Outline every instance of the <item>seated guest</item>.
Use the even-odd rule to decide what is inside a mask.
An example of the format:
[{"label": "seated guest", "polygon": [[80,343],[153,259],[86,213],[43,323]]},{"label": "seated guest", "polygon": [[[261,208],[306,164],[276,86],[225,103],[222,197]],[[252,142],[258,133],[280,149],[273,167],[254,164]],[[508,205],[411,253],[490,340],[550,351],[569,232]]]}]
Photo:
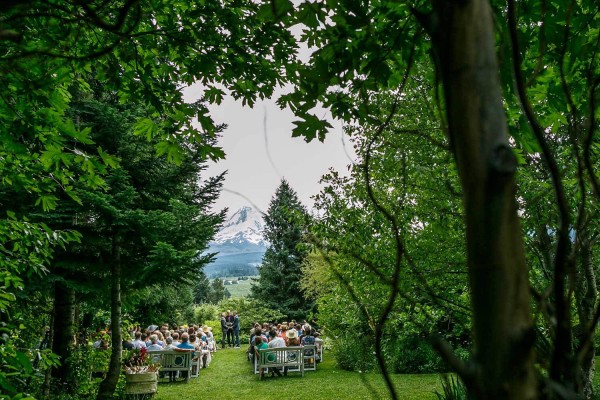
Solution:
[{"label": "seated guest", "polygon": [[256,335],[254,339],[255,349],[256,355],[260,354],[258,352],[258,351],[263,349],[267,349],[268,348],[268,344],[261,339],[263,338],[259,335]]},{"label": "seated guest", "polygon": [[[263,339],[260,335],[256,335],[254,339],[255,343],[255,357],[260,357],[259,352],[259,350],[265,349],[269,348],[268,347],[267,343],[263,341]],[[271,376],[274,376],[275,372],[278,376],[282,376],[280,372],[277,368],[271,367]],[[261,380],[264,376],[264,368],[260,367],[259,371]]]},{"label": "seated guest", "polygon": [[211,353],[216,351],[216,341],[212,332],[212,328],[205,325],[203,328],[203,330],[205,333],[207,337],[207,341],[209,350]]},{"label": "seated guest", "polygon": [[140,331],[136,331],[135,334],[135,338],[133,342],[134,348],[137,349],[146,348],[146,344],[144,340],[142,340],[142,332]]},{"label": "seated guest", "polygon": [[157,344],[158,344],[162,347],[164,347],[164,338],[162,334],[159,330],[156,330],[152,333],[157,336]]},{"label": "seated guest", "polygon": [[[208,345],[206,341],[206,337],[202,331],[200,330],[199,334],[203,336],[197,336],[196,343],[196,348],[201,355],[201,367],[206,368],[210,362],[210,352],[208,348]],[[191,336],[190,339],[191,342]]]},{"label": "seated guest", "polygon": [[303,345],[313,345],[314,343],[314,330],[309,326],[311,325],[305,325],[303,329],[304,334],[300,337],[301,343]]},{"label": "seated guest", "polygon": [[173,340],[173,344],[175,345],[179,345],[181,343],[179,339],[180,336],[178,332],[173,332],[171,336],[172,336]]},{"label": "seated guest", "polygon": [[300,343],[296,329],[291,329],[286,332],[287,343],[286,341],[287,346],[298,346],[301,344]]},{"label": "seated guest", "polygon": [[189,338],[188,340],[191,345],[193,345],[196,350],[199,348],[199,342],[197,337],[195,333],[191,333],[193,334],[189,334]]},{"label": "seated guest", "polygon": [[317,347],[317,351],[316,358],[317,362],[321,362],[321,354],[320,350],[323,345],[323,341],[324,342],[320,337],[320,333],[317,331],[313,333],[313,334],[315,338],[315,344]]},{"label": "seated guest", "polygon": [[[177,347],[178,350],[191,351],[192,351],[192,358],[196,357],[195,356],[195,351],[194,353],[195,347],[190,343],[189,342],[189,335],[187,332],[183,332],[181,336],[181,342]],[[188,372],[184,371],[182,372],[184,375]]]},{"label": "seated guest", "polygon": [[280,337],[278,337],[274,328],[273,327],[269,333],[269,335],[272,339],[269,341],[268,346],[270,348],[286,347],[286,343],[284,339]]},{"label": "seated guest", "polygon": [[173,344],[173,340],[172,337],[167,337],[165,341],[166,341],[166,345],[164,348],[164,350],[173,350],[178,347],[176,346],[178,345]]},{"label": "seated guest", "polygon": [[278,336],[285,339],[283,340],[285,340],[288,328],[287,323],[283,323],[281,326],[280,332]]},{"label": "seated guest", "polygon": [[195,349],[194,345],[190,344],[189,341],[189,334],[186,332],[184,332],[181,336],[181,343],[178,345],[177,346],[178,349],[189,350],[195,350]]},{"label": "seated guest", "polygon": [[249,343],[248,354],[249,361],[251,361],[254,365],[255,349],[255,343],[256,331],[253,327],[250,331]]},{"label": "seated guest", "polygon": [[[312,333],[310,326],[306,325],[305,325],[304,329],[305,335],[301,338],[300,342],[302,346],[313,345],[315,344],[315,338]],[[304,354],[307,356],[313,356],[314,354],[313,350],[305,350]]]},{"label": "seated guest", "polygon": [[158,351],[163,350],[163,347],[162,346],[158,344],[158,339],[157,335],[153,334],[151,335],[150,336],[150,342],[151,342],[150,346],[147,346],[147,351]]}]

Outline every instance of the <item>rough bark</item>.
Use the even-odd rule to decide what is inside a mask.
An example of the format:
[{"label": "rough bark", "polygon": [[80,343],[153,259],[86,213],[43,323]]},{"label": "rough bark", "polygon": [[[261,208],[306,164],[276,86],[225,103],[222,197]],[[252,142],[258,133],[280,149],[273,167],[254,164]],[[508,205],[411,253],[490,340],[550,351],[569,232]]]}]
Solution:
[{"label": "rough bark", "polygon": [[61,366],[52,369],[51,375],[54,380],[53,385],[55,390],[61,393],[69,393],[73,386],[69,381],[72,376],[69,360],[72,351],[75,328],[74,309],[75,311],[75,294],[74,290],[66,285],[64,281],[58,281],[55,283],[54,296],[54,304],[52,350],[60,359]]},{"label": "rough bark", "polygon": [[466,224],[468,267],[472,298],[474,341],[474,356],[469,368],[460,372],[472,399],[538,399],[538,386],[534,370],[534,332],[530,309],[530,296],[523,241],[517,211],[515,178],[516,161],[508,142],[506,121],[503,108],[494,43],[492,12],[488,0],[434,1],[434,8],[426,23],[433,42],[436,61],[443,85],[450,141],[458,167],[462,187]]},{"label": "rough bark", "polygon": [[111,344],[112,348],[109,369],[105,378],[100,385],[97,397],[98,400],[105,400],[112,399],[118,382],[121,368],[122,337],[121,326],[121,272],[120,247],[116,233],[112,239],[111,276]]}]

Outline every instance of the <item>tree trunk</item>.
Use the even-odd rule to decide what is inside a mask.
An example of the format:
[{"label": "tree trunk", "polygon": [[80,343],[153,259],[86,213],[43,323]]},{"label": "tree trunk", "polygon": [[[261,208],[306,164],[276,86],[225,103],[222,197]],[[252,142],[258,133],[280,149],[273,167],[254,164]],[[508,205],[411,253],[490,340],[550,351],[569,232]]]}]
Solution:
[{"label": "tree trunk", "polygon": [[[576,276],[577,290],[574,291],[577,305],[577,309],[580,323],[578,331],[580,343],[582,341],[587,331],[593,322],[594,318],[597,297],[598,293],[592,257],[591,243],[584,239],[581,243],[580,253],[581,257],[581,264]],[[595,372],[595,346],[592,338],[592,343],[582,355],[577,382],[577,387],[578,393],[582,394],[588,400],[593,398],[593,383]],[[585,231],[581,233],[585,236]]]},{"label": "tree trunk", "polygon": [[69,360],[72,352],[75,329],[74,322],[75,293],[73,289],[67,286],[64,281],[57,281],[55,284],[54,297],[54,304],[52,350],[59,358],[61,363],[59,367],[53,368],[51,374],[54,379],[53,386],[53,390],[57,393],[71,393],[73,386],[71,381],[73,377],[72,370]]},{"label": "tree trunk", "polygon": [[507,125],[503,108],[494,43],[492,11],[487,0],[437,0],[427,22],[433,41],[436,60],[443,84],[450,141],[456,160],[463,190],[467,241],[468,270],[473,312],[474,350],[471,368],[460,371],[471,398],[486,399],[538,399],[538,385],[534,371],[534,332],[530,309],[530,296],[524,247],[515,198],[515,180],[516,160],[508,142]]},{"label": "tree trunk", "polygon": [[[51,393],[51,388],[52,368],[47,368],[44,374],[44,381],[42,389],[43,396],[46,398],[49,398]],[[47,349],[48,346],[53,347],[54,329],[54,315],[50,315],[50,321],[48,335],[48,341],[45,345]]]},{"label": "tree trunk", "polygon": [[122,337],[121,328],[121,291],[120,284],[121,280],[120,247],[118,241],[117,234],[113,234],[112,243],[111,272],[111,341],[112,351],[110,360],[109,369],[105,378],[100,385],[97,397],[98,400],[105,400],[112,399],[118,382],[121,368]]}]

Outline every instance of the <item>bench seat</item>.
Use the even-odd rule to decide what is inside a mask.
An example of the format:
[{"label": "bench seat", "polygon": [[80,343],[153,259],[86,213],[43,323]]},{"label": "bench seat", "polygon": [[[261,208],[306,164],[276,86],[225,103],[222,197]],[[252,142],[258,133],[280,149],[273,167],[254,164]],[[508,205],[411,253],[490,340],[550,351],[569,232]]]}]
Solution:
[{"label": "bench seat", "polygon": [[185,377],[186,384],[188,383],[192,375],[193,351],[189,350],[161,350],[157,351],[149,351],[148,356],[152,358],[154,362],[160,363],[160,373],[168,372],[172,372],[171,376],[171,380],[174,380],[176,372],[186,372]]},{"label": "bench seat", "polygon": [[[299,346],[292,347],[284,347],[263,349],[259,350],[259,357],[257,357],[257,368],[259,373],[261,369],[264,371],[270,368],[278,368],[285,369],[288,371],[294,371],[301,372],[302,376],[304,376],[304,348]],[[261,375],[259,379],[263,379]]]}]

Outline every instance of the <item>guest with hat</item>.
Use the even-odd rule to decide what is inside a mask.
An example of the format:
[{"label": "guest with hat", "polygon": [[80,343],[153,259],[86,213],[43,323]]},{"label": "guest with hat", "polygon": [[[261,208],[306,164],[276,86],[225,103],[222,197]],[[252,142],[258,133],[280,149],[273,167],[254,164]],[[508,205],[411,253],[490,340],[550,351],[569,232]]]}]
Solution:
[{"label": "guest with hat", "polygon": [[296,329],[293,328],[286,331],[286,345],[289,346],[299,346],[300,344],[298,337],[298,334]]}]

